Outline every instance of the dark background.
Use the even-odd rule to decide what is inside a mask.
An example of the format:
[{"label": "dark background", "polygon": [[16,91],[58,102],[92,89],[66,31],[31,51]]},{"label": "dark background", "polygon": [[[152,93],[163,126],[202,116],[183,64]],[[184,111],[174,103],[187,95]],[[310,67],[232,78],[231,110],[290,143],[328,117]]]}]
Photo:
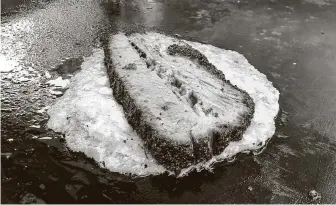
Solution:
[{"label": "dark background", "polygon": [[[16,38],[13,42],[1,34],[1,43],[15,52],[29,51],[21,58],[25,68],[33,62],[35,69],[42,73],[48,69],[54,76],[59,74],[51,70],[58,66],[79,66],[83,56],[89,56],[93,48],[100,45],[100,37],[107,33],[130,29],[154,30],[171,35],[179,34],[184,38],[208,43],[224,49],[234,50],[244,55],[260,72],[264,73],[280,92],[280,107],[284,112],[280,113],[286,123],[277,122],[277,132],[261,155],[240,155],[234,163],[218,163],[213,173],[205,171],[192,173],[186,177],[179,179],[165,175],[140,178],[133,178],[115,173],[111,173],[98,167],[94,161],[79,153],[74,153],[66,149],[62,135],[43,129],[48,117],[35,111],[55,100],[42,85],[28,82],[16,83],[1,74],[1,166],[2,170],[1,197],[2,203],[17,203],[29,193],[36,195],[31,200],[41,199],[48,203],[235,203],[336,203],[336,197],[336,142],[336,2],[331,0],[256,0],[226,1],[218,0],[204,1],[198,0],[142,1],[138,0],[124,1],[120,4],[113,1],[73,0],[38,1],[26,0],[1,0],[2,29],[22,20],[34,23],[32,31],[25,33],[11,29],[5,31],[15,33]],[[323,197],[315,202],[308,195],[310,190],[316,190]],[[32,139],[32,135],[56,137],[47,141]],[[42,125],[42,129],[33,129],[28,127],[37,122]],[[6,48],[2,48],[1,53],[7,53]],[[78,62],[72,65],[69,61]],[[10,137],[15,141],[7,141]]]}]

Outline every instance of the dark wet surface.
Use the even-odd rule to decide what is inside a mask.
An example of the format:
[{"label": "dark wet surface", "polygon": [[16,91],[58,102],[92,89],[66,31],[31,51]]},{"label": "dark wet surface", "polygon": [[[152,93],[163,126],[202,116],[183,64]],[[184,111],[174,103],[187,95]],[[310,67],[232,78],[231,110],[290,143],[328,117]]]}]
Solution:
[{"label": "dark wet surface", "polygon": [[[207,1],[196,0],[146,1],[126,1],[118,6],[110,1],[19,1],[14,2],[2,0],[2,34],[15,33],[14,37],[1,36],[2,46],[1,53],[7,55],[14,53],[18,55],[26,72],[1,73],[1,166],[2,170],[1,197],[2,203],[16,203],[24,199],[29,201],[32,197],[29,193],[48,203],[204,203],[308,203],[312,202],[331,203],[336,202],[336,63],[336,2],[324,0],[221,1],[217,0]],[[221,48],[235,50],[242,54],[278,88],[281,94],[280,107],[288,113],[288,122],[277,126],[277,132],[261,155],[253,156],[241,155],[235,162],[228,164],[217,164],[213,173],[205,171],[192,173],[186,177],[179,179],[165,175],[141,178],[131,178],[99,168],[97,164],[80,153],[74,153],[67,149],[62,135],[44,129],[48,116],[40,110],[55,101],[56,96],[49,92],[49,87],[44,83],[50,79],[44,71],[49,71],[52,79],[76,72],[83,56],[89,56],[103,34],[123,29],[157,30],[169,34],[178,34],[187,39],[209,43]],[[321,194],[321,198],[314,201],[308,195],[312,189]],[[18,30],[12,25],[17,25],[23,25],[24,30]],[[28,76],[28,80],[20,77]]]}]

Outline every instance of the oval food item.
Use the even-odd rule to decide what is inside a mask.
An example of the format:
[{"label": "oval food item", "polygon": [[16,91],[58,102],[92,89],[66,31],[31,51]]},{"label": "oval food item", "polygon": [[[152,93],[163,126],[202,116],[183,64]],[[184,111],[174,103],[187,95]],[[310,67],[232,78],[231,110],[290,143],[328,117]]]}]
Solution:
[{"label": "oval food item", "polygon": [[114,96],[123,108],[127,119],[134,129],[142,139],[146,147],[157,161],[168,169],[173,170],[179,170],[199,162],[207,160],[223,151],[230,141],[240,140],[245,130],[250,124],[254,111],[254,104],[250,96],[244,91],[233,85],[225,79],[225,75],[212,64],[208,60],[201,52],[180,40],[164,36],[154,41],[145,38],[145,35],[135,34],[128,36],[121,33],[110,36],[108,46],[104,48],[105,56],[105,62]]}]

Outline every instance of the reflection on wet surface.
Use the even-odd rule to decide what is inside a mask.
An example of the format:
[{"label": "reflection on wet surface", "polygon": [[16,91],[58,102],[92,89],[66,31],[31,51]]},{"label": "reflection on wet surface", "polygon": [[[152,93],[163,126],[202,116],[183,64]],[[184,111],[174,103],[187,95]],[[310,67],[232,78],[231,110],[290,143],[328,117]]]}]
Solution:
[{"label": "reflection on wet surface", "polygon": [[71,78],[77,71],[81,69],[80,67],[84,60],[83,57],[78,57],[80,58],[75,58],[65,59],[62,63],[62,64],[56,66],[53,70],[57,72],[57,74],[63,77],[64,78]]},{"label": "reflection on wet surface", "polygon": [[[4,16],[1,32],[2,54],[11,59],[15,68],[7,73],[1,73],[2,203],[17,203],[23,198],[31,198],[30,193],[48,203],[158,203],[162,202],[171,203],[240,203],[244,202],[257,203],[295,203],[312,202],[308,195],[311,189],[321,193],[322,198],[314,202],[332,203],[336,201],[335,195],[336,167],[335,161],[336,109],[336,62],[335,58],[336,42],[336,6],[334,1],[321,0],[283,1],[278,0],[238,1],[161,1],[149,0],[145,1],[133,0],[117,5],[110,1],[70,1],[61,0],[50,2],[34,9]],[[67,149],[62,135],[45,129],[45,124],[48,118],[44,111],[56,98],[46,81],[75,72],[82,61],[82,57],[90,55],[93,48],[99,45],[99,38],[108,31],[114,32],[119,29],[157,30],[171,35],[178,34],[184,38],[212,44],[221,48],[235,50],[242,54],[260,71],[267,75],[281,93],[280,105],[288,114],[288,122],[278,126],[276,134],[262,154],[255,156],[241,155],[235,162],[228,164],[218,164],[213,173],[205,171],[192,173],[187,177],[176,179],[167,175],[134,179],[99,168],[97,164],[80,153],[74,153]]]}]

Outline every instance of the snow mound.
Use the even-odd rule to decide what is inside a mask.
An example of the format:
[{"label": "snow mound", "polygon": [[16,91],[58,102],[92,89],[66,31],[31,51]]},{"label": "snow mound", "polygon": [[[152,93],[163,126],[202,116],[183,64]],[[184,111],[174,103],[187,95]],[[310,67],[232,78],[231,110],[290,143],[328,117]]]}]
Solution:
[{"label": "snow mound", "polygon": [[[139,137],[133,130],[126,120],[122,108],[115,100],[109,85],[103,62],[104,55],[102,50],[96,50],[92,56],[86,59],[82,65],[82,70],[72,78],[68,89],[65,93],[48,111],[50,118],[47,126],[54,130],[65,134],[68,147],[76,151],[80,151],[102,163],[112,172],[128,173],[139,175],[160,174],[166,170],[159,164],[144,150],[142,142]],[[259,151],[275,133],[275,124],[274,120],[279,110],[279,93],[267,79],[266,76],[250,65],[244,56],[236,52],[222,49],[209,45],[187,41],[183,41],[205,54],[208,60],[224,73],[226,78],[234,85],[248,93],[252,98],[255,104],[255,112],[250,125],[244,134],[242,140],[230,143],[228,147],[219,155],[214,157],[209,161],[191,167],[185,170],[181,175],[187,174],[191,169],[210,168],[216,162],[230,158],[241,152]],[[155,33],[139,34],[143,38],[153,42],[160,40],[169,43],[176,39]]]}]

